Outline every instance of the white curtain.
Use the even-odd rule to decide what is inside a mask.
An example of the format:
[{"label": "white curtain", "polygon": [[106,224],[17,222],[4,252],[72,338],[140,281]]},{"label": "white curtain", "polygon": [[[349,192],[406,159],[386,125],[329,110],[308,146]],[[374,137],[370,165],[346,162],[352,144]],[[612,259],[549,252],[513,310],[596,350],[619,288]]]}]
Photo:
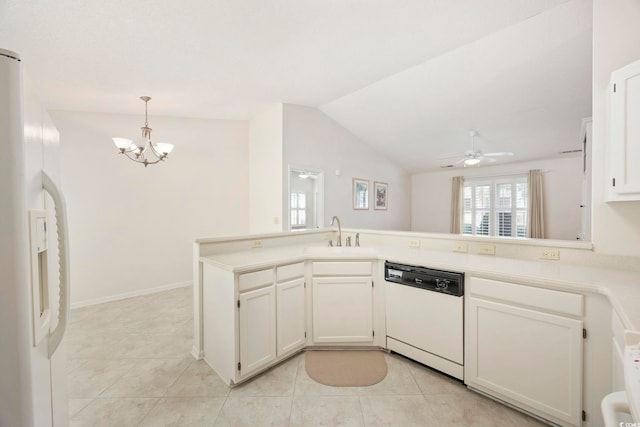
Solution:
[{"label": "white curtain", "polygon": [[533,238],[544,238],[545,236],[544,222],[543,183],[543,170],[530,170],[528,177],[528,232],[528,237]]},{"label": "white curtain", "polygon": [[460,176],[452,177],[452,190],[451,205],[450,232],[454,234],[461,234],[461,229],[463,210],[464,177]]}]

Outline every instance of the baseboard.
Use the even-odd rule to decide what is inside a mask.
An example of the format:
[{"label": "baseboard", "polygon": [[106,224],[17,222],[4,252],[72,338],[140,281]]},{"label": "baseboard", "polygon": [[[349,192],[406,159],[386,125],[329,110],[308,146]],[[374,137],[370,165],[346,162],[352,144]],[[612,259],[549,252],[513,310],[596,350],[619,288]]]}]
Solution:
[{"label": "baseboard", "polygon": [[192,281],[188,281],[184,282],[181,282],[150,288],[128,292],[111,296],[87,300],[71,303],[71,309],[89,306],[109,302],[130,298],[160,292],[192,285]]},{"label": "baseboard", "polygon": [[204,351],[199,349],[194,345],[192,348],[191,353],[192,356],[197,360],[202,360],[204,357]]}]

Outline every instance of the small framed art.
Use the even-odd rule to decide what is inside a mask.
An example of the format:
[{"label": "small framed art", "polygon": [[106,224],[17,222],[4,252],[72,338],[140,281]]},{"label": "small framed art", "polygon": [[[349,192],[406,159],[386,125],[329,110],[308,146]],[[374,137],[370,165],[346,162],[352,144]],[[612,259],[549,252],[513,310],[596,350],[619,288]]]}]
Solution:
[{"label": "small framed art", "polygon": [[369,182],[370,181],[356,178],[353,178],[353,195],[352,193],[353,201],[353,210],[365,210],[369,209],[368,199],[369,197],[368,186],[369,188]]},{"label": "small framed art", "polygon": [[388,184],[383,182],[379,182],[375,181],[374,184],[374,210],[388,210]]}]

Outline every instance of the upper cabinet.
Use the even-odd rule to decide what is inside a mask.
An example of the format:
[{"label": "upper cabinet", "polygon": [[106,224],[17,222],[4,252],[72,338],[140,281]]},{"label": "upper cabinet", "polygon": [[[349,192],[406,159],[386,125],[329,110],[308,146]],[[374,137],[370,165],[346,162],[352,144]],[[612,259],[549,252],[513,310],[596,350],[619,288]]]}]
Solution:
[{"label": "upper cabinet", "polygon": [[608,172],[607,201],[623,201],[640,200],[640,169],[637,165],[640,160],[640,115],[640,61],[636,61],[612,73],[611,89],[611,112]]}]

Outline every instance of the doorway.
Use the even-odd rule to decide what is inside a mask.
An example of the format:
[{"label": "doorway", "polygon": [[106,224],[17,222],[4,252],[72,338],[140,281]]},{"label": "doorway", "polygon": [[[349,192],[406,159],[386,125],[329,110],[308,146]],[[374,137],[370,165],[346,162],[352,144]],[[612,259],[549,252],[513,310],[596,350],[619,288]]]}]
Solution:
[{"label": "doorway", "polygon": [[324,220],[324,171],[307,168],[296,167],[289,165],[289,179],[287,205],[288,230],[293,231],[306,230],[320,228]]}]

